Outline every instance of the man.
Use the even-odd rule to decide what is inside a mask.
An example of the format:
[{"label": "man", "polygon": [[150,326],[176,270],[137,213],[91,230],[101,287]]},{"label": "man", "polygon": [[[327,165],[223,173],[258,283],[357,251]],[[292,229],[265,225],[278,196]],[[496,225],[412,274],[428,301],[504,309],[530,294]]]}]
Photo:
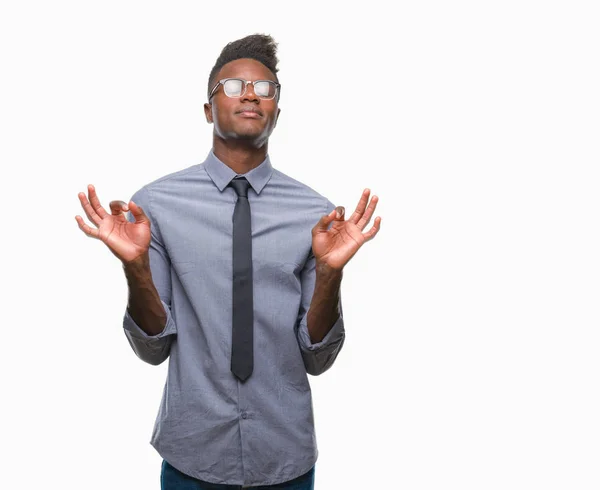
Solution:
[{"label": "man", "polygon": [[353,214],[346,220],[343,207],[336,207],[317,192],[273,168],[268,155],[268,140],[280,114],[276,45],[270,36],[252,35],[226,45],[209,75],[208,100],[204,108],[207,121],[214,125],[212,149],[204,162],[162,177],[138,190],[129,202],[111,201],[109,214],[103,209],[93,186],[78,195],[87,216],[98,229],[88,226],[80,216],[75,217],[84,234],[102,240],[123,263],[129,289],[129,300],[122,324],[133,351],[143,360],[155,366],[169,357],[169,371],[151,443],[163,458],[161,480],[163,489],[230,489],[243,487],[313,489],[317,454],[310,385],[306,374],[319,375],[331,367],[343,345],[345,334],[340,297],[342,269],[364,243],[377,235],[381,220],[378,216],[366,233],[378,200],[366,188]]}]

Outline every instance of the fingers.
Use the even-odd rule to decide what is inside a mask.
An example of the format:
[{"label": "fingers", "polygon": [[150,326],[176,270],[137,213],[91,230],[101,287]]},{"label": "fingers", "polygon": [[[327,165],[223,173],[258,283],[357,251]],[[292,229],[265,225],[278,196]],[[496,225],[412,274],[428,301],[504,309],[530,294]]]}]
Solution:
[{"label": "fingers", "polygon": [[366,209],[369,198],[370,193],[370,189],[366,188],[363,192],[355,211],[348,220],[349,221],[356,225],[361,218]]},{"label": "fingers", "polygon": [[360,219],[356,224],[362,230],[364,229],[371,219],[376,208],[378,201],[378,196],[374,195],[371,200],[366,210]]},{"label": "fingers", "polygon": [[[88,188],[89,201],[85,193],[81,192],[78,195],[79,199],[87,217],[98,229],[105,218],[110,216],[121,217],[121,220],[126,220],[122,213],[128,211],[128,205],[123,201],[114,200],[109,204],[112,213],[110,215],[101,205],[94,186],[90,184]],[[95,238],[99,238],[99,234],[98,230],[93,228],[86,224],[81,216],[76,216],[76,220],[81,230],[89,236]],[[145,217],[140,208],[136,208],[142,213],[142,221]]]},{"label": "fingers", "polygon": [[89,200],[94,210],[98,215],[102,219],[108,215],[101,205],[93,185],[88,185]]},{"label": "fingers", "polygon": [[363,233],[363,237],[365,238],[365,242],[366,242],[374,238],[380,229],[381,219],[382,218],[378,216],[375,220],[373,226],[365,233]]},{"label": "fingers", "polygon": [[83,209],[84,209],[85,213],[89,220],[97,226],[99,226],[102,220],[98,214],[95,211],[88,200],[86,196],[82,191],[78,195]]},{"label": "fingers", "polygon": [[369,203],[370,189],[366,188],[363,192],[355,211],[348,220],[349,221],[357,225],[362,231],[369,222],[376,208],[378,200],[378,197],[374,195]]},{"label": "fingers", "polygon": [[123,213],[128,211],[128,207],[126,202],[119,200],[114,200],[109,203],[110,211],[111,209],[111,213],[113,216],[122,217],[123,219],[127,219],[123,216]]},{"label": "fingers", "polygon": [[75,218],[78,224],[80,229],[88,236],[94,238],[99,239],[99,231],[96,229],[92,228],[84,222],[81,216],[77,215]]}]

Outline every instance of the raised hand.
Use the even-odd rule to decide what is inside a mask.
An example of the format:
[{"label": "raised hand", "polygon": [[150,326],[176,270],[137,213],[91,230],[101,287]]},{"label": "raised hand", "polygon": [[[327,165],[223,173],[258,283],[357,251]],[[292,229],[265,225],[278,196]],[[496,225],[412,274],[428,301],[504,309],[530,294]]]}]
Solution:
[{"label": "raised hand", "polygon": [[[354,212],[348,220],[344,219],[344,207],[339,206],[328,215],[324,215],[315,226],[312,231],[312,249],[318,263],[325,264],[334,269],[341,270],[364,243],[374,238],[380,228],[381,217],[376,217],[373,225],[365,234],[363,231],[370,221],[378,202],[378,196],[373,196],[369,203],[370,189],[365,189]],[[328,229],[330,222],[332,226]]]},{"label": "raised hand", "polygon": [[[109,203],[111,214],[106,211],[101,205],[93,185],[88,185],[89,200],[82,191],[78,195],[82,206],[88,218],[97,228],[90,227],[78,214],[75,218],[80,228],[87,236],[100,240],[106,244],[114,255],[118,257],[124,264],[131,262],[147,253],[149,248],[151,237],[151,222],[140,207],[131,200],[128,204],[123,201],[114,200]],[[123,213],[130,210],[136,222],[129,222]]]}]

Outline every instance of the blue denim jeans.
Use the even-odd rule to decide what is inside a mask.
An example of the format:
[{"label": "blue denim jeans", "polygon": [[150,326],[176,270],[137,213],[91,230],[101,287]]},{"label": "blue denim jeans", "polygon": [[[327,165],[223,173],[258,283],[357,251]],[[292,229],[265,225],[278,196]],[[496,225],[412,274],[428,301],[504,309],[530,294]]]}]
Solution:
[{"label": "blue denim jeans", "polygon": [[314,490],[315,467],[311,468],[308,472],[292,480],[278,484],[266,486],[244,487],[237,485],[227,485],[211,483],[196,479],[181,472],[164,460],[163,459],[161,474],[161,490],[238,490],[244,488],[250,488],[253,490]]}]

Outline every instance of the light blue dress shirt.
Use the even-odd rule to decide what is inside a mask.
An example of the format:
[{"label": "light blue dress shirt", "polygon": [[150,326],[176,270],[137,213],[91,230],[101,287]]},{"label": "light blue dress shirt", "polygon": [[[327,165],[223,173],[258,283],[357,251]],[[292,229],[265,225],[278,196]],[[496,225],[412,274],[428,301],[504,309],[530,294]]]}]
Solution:
[{"label": "light blue dress shirt", "polygon": [[[213,483],[250,486],[277,484],[301,476],[316,463],[318,452],[314,427],[312,396],[307,374],[318,375],[330,368],[343,346],[345,333],[342,314],[321,342],[311,344],[307,326],[307,315],[315,285],[315,258],[312,252],[311,230],[320,218],[335,208],[330,201],[309,187],[273,168],[268,156],[260,165],[244,175],[250,183],[249,196],[252,226],[254,294],[254,372],[245,383],[239,382],[230,370],[232,329],[232,216],[237,196],[228,184],[237,174],[217,158],[212,151],[204,162],[165,176],[141,188],[131,197],[151,219],[150,264],[153,280],[167,314],[166,328],[159,335],[148,336],[133,320],[126,309],[122,323],[127,339],[139,358],[155,366],[169,358],[168,375],[150,443],[170,465],[193,477]],[[126,219],[135,221],[129,212]]]}]

